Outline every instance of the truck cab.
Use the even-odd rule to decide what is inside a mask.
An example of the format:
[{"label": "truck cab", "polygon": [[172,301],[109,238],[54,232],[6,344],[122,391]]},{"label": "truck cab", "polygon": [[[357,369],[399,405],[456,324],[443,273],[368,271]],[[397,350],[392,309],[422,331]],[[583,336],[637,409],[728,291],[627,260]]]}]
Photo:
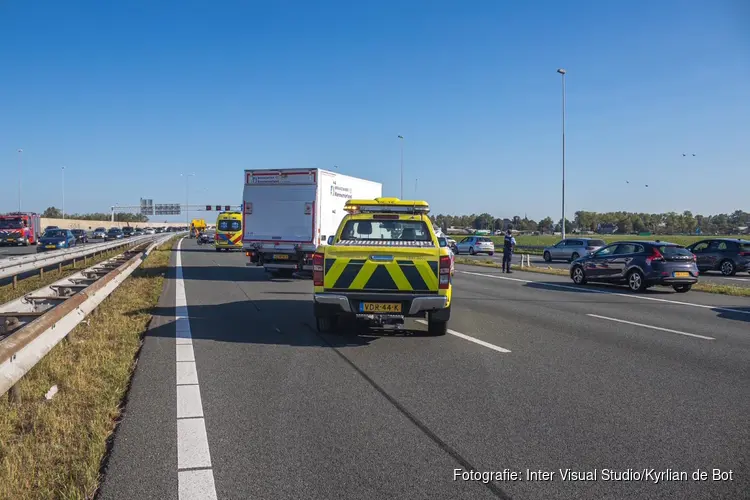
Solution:
[{"label": "truck cab", "polygon": [[428,217],[429,206],[426,201],[401,200],[396,198],[377,198],[370,200],[348,200],[343,209],[348,213],[341,222],[335,235],[329,238],[328,245],[319,247],[313,256],[314,313],[318,331],[326,332],[336,328],[342,319],[348,318],[366,322],[372,326],[403,326],[405,318],[427,318],[429,334],[445,335],[449,321],[452,292],[452,259],[446,243],[438,238]]}]

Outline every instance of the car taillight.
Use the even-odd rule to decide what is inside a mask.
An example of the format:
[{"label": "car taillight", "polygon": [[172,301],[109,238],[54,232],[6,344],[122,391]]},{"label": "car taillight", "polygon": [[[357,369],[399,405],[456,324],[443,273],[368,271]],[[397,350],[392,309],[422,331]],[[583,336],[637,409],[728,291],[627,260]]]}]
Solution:
[{"label": "car taillight", "polygon": [[319,287],[324,286],[324,274],[323,270],[324,260],[324,255],[320,253],[315,253],[313,256],[313,278],[314,286]]},{"label": "car taillight", "polygon": [[750,252],[746,252],[742,251],[744,252],[739,252],[739,256],[746,257],[750,257]]},{"label": "car taillight", "polygon": [[663,256],[659,251],[658,249],[654,248],[652,248],[652,254],[648,257],[646,258],[646,262],[649,264],[656,261],[663,261],[665,260]]},{"label": "car taillight", "polygon": [[692,260],[695,262],[697,262],[697,256],[694,254],[692,254]]},{"label": "car taillight", "polygon": [[450,285],[450,281],[451,259],[449,256],[441,256],[439,263],[439,289],[448,289]]}]

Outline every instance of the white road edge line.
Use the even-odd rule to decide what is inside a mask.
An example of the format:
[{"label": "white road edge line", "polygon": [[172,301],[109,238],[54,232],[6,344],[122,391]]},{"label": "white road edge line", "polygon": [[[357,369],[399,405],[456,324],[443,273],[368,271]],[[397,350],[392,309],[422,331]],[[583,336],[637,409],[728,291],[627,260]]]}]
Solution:
[{"label": "white road edge line", "polygon": [[740,278],[728,277],[724,277],[724,279],[728,279],[730,280],[746,282],[750,281],[750,278]]},{"label": "white road edge line", "polygon": [[[447,333],[458,337],[499,352],[504,353],[509,353],[512,351],[495,345],[467,335],[458,332],[448,328]],[[427,320],[420,319],[415,320],[422,324],[428,324]]]},{"label": "white road edge line", "polygon": [[217,498],[198,379],[197,370],[194,356],[182,265],[181,252],[182,238],[176,246],[177,251],[175,261],[176,272],[175,319],[176,410],[177,431],[178,500],[216,500]]},{"label": "white road edge line", "polygon": [[698,304],[644,296],[632,294],[627,294],[598,289],[592,288],[583,288],[578,286],[536,281],[488,274],[457,270],[456,272],[466,274],[491,278],[512,281],[527,283],[531,283],[551,288],[569,289],[571,290],[614,295],[629,298],[666,303],[713,310],[715,311],[736,313],[737,314],[750,315],[750,311],[702,304]]},{"label": "white road edge line", "polygon": [[587,316],[615,322],[622,323],[645,328],[677,334],[707,340],[715,340],[715,338],[706,336],[689,333],[655,326],[638,323],[594,314],[587,314]]}]

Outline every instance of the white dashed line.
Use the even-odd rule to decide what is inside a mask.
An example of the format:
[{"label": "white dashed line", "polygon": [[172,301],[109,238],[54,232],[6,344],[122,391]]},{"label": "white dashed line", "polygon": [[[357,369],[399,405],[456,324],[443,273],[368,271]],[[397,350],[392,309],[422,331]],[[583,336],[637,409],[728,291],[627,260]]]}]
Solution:
[{"label": "white dashed line", "polygon": [[176,264],[175,324],[176,400],[178,468],[178,500],[216,500],[216,493],[199,385],[191,334],[181,259],[181,249],[182,239],[177,244]]},{"label": "white dashed line", "polygon": [[[488,348],[502,353],[510,353],[511,351],[507,349],[500,347],[473,337],[448,329],[447,332],[448,333],[455,336],[469,341]],[[418,319],[416,321],[423,324],[427,325],[428,323],[426,320]]]},{"label": "white dashed line", "polygon": [[707,340],[715,340],[715,338],[670,329],[628,321],[594,314],[587,314],[587,316],[620,323],[627,324],[640,327],[677,334]]},{"label": "white dashed line", "polygon": [[632,294],[626,294],[588,287],[578,286],[536,281],[488,274],[457,270],[456,272],[459,273],[484,277],[526,283],[530,283],[551,288],[567,289],[576,291],[614,295],[628,298],[659,302],[706,309],[723,312],[727,312],[746,315],[750,315],[750,310],[744,310],[684,302]]}]

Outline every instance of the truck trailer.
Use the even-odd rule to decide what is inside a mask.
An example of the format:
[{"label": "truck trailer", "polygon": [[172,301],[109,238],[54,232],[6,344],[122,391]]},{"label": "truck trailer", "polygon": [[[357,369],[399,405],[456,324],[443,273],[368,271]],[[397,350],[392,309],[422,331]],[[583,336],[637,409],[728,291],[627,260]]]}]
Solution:
[{"label": "truck trailer", "polygon": [[250,265],[261,266],[274,275],[282,274],[289,275],[304,272],[313,273],[312,257],[317,247],[326,244],[328,237],[334,234],[345,215],[344,206],[349,199],[374,199],[382,196],[382,184],[317,168],[309,169],[280,169],[245,170],[242,212],[243,248],[250,260]]}]

